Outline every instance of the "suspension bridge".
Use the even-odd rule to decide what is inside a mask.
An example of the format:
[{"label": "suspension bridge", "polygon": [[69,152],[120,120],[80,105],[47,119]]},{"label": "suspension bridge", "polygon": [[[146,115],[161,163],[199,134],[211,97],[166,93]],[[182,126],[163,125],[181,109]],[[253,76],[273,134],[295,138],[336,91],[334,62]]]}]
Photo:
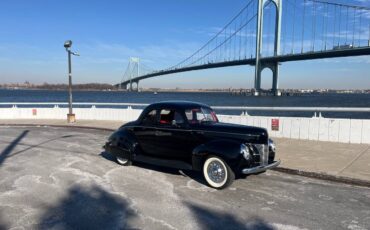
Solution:
[{"label": "suspension bridge", "polygon": [[249,65],[255,67],[254,84],[254,94],[259,95],[261,91],[261,72],[268,67],[273,73],[271,90],[274,95],[279,95],[279,65],[284,62],[355,56],[370,55],[370,8],[330,2],[323,0],[250,0],[247,4],[217,33],[201,47],[190,56],[178,63],[166,69],[154,70],[140,63],[138,58],[131,58],[122,80],[117,86],[124,89],[133,90],[133,84],[136,84],[136,91],[139,87],[139,81],[157,76],[197,70],[243,65]]}]

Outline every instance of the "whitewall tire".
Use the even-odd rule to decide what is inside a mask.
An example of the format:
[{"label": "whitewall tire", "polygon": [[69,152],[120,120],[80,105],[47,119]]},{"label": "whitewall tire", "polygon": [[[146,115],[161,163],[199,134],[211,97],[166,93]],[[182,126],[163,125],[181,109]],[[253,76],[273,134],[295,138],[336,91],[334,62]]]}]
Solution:
[{"label": "whitewall tire", "polygon": [[116,156],[116,160],[120,165],[124,165],[125,166],[131,165],[131,161],[129,159],[120,157],[118,156]]},{"label": "whitewall tire", "polygon": [[203,165],[203,175],[205,179],[209,186],[210,186],[217,189],[222,189],[228,186],[233,182],[235,178],[235,174],[225,161],[220,158],[216,156],[209,156],[206,160]]}]

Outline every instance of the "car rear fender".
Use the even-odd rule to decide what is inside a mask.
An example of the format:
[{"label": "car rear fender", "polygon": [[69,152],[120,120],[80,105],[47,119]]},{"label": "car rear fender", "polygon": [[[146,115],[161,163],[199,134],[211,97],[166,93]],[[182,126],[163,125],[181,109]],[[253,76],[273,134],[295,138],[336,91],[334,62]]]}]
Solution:
[{"label": "car rear fender", "polygon": [[209,155],[214,155],[219,157],[226,161],[231,167],[236,164],[239,160],[241,156],[240,151],[240,147],[241,143],[237,141],[231,140],[214,140],[207,143],[199,145],[193,150],[192,157],[193,170],[201,170],[204,162]]},{"label": "car rear fender", "polygon": [[136,139],[132,133],[128,130],[124,129],[120,129],[112,134],[109,139],[111,149],[115,149],[112,153],[117,155],[121,155],[120,152],[125,155],[126,158],[127,154],[129,154],[130,155],[134,153],[137,148],[137,143]]}]

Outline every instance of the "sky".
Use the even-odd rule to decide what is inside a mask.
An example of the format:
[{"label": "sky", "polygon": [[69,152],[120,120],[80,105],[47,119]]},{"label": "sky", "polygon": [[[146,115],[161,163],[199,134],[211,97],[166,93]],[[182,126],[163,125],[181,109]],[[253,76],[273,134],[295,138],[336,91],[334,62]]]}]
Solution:
[{"label": "sky", "polygon": [[[67,55],[63,45],[64,41],[70,39],[74,42],[71,50],[79,52],[81,56],[73,58],[73,83],[89,83],[93,82],[114,84],[120,81],[131,57],[139,57],[142,63],[154,69],[164,69],[178,63],[189,56],[206,42],[247,4],[247,0],[176,0],[140,0],[134,1],[112,0],[67,0],[63,1],[51,0],[2,0],[0,8],[0,83],[22,83],[26,81],[38,84],[45,83],[67,83]],[[370,56],[356,57],[285,63],[281,65],[279,82],[280,88],[323,88],[346,89],[370,89]],[[253,88],[254,68],[250,66],[239,66],[174,74],[140,81],[140,87],[183,88]],[[271,88],[271,72],[264,70],[262,78],[262,88]],[[338,2],[370,7],[370,0],[339,0]]]}]

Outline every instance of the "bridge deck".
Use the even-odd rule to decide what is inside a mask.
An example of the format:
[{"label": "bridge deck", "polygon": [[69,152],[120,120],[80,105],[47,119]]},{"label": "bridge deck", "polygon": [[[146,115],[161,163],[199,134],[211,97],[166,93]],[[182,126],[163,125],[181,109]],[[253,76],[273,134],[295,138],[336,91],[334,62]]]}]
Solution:
[{"label": "bridge deck", "polygon": [[[276,56],[268,57],[262,57],[260,62],[272,62],[270,63],[279,62],[283,62],[298,61],[319,59],[344,57],[355,56],[370,55],[370,47],[363,47],[359,48],[352,48],[336,50],[332,50],[312,52],[292,54]],[[252,58],[250,59],[236,60],[232,61],[228,61],[216,63],[208,63],[203,65],[199,65],[181,68],[176,69],[172,69],[155,72],[137,77],[131,79],[131,82],[136,82],[141,80],[158,76],[190,71],[207,69],[225,67],[244,65],[255,65],[256,59]],[[130,83],[130,79],[125,81],[121,82],[121,85],[126,85]],[[118,86],[119,84],[115,85]]]}]

